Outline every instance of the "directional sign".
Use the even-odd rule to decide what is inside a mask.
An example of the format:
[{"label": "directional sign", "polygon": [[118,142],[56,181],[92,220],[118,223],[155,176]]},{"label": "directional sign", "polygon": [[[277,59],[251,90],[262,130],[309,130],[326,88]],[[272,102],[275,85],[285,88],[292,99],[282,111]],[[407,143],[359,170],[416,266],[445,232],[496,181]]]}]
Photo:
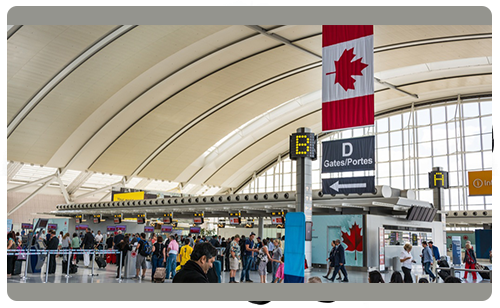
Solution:
[{"label": "directional sign", "polygon": [[337,140],[324,142],[322,144],[323,151],[322,162],[322,173],[329,173],[347,171],[354,171],[375,170],[375,136],[367,136],[365,137]]},{"label": "directional sign", "polygon": [[369,176],[367,177],[362,177],[340,178],[322,179],[322,192],[325,194],[338,194],[361,193],[375,193],[375,176]]}]

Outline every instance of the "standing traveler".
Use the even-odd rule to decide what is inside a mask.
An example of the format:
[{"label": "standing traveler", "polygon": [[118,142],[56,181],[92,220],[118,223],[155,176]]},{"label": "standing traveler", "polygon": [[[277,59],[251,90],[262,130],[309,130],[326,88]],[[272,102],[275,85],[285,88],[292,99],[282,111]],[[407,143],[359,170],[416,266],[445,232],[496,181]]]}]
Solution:
[{"label": "standing traveler", "polygon": [[[82,243],[85,250],[89,250],[94,248],[94,238],[89,228],[87,228],[86,231],[86,233],[83,239]],[[85,267],[89,267],[90,265],[90,251],[85,251],[84,256],[84,265]]]},{"label": "standing traveler", "polygon": [[422,243],[423,251],[421,256],[423,259],[424,270],[431,278],[433,283],[436,279],[436,276],[434,275],[430,269],[430,267],[432,264],[432,252],[428,246],[426,241],[422,241]]},{"label": "standing traveler", "polygon": [[228,250],[230,254],[229,259],[230,275],[230,279],[229,283],[237,283],[235,280],[236,272],[238,269],[241,256],[241,252],[239,244],[240,238],[238,234],[236,234],[233,241],[232,241],[230,245],[227,249]]},{"label": "standing traveler", "polygon": [[[76,250],[80,249],[81,243],[80,238],[76,232],[74,232],[73,235],[73,237],[71,241],[71,248],[75,250]],[[73,260],[77,260],[75,262],[76,265],[78,262],[78,258],[76,254],[74,254],[72,258]]]},{"label": "standing traveler", "polygon": [[400,255],[401,268],[404,274],[404,283],[413,283],[413,280],[411,272],[412,270],[412,263],[416,263],[411,254],[412,246],[411,244],[407,243],[403,246],[403,250]]},{"label": "standing traveler", "polygon": [[[47,244],[47,246],[46,250],[57,250],[59,245],[59,241],[55,231],[51,230],[49,233],[51,236]],[[55,274],[56,266],[56,253],[51,253],[49,259],[49,266],[48,273],[51,274]]]},{"label": "standing traveler", "polygon": [[114,236],[113,242],[114,244],[115,250],[117,245],[117,244],[121,242],[124,238],[124,235],[123,235],[121,230],[118,230],[117,232],[118,234]]},{"label": "standing traveler", "polygon": [[276,260],[280,260],[279,262],[275,262],[275,260],[272,265],[272,282],[273,284],[276,280],[276,273],[279,267],[281,262],[281,257],[283,256],[283,252],[281,248],[281,243],[280,239],[275,239],[274,242],[274,246],[272,258]]},{"label": "standing traveler", "polygon": [[[61,246],[62,244],[62,240],[64,235],[63,231],[60,231],[59,236],[58,234],[59,245],[57,249],[59,250],[63,247]],[[57,253],[57,257],[60,257],[59,253],[58,255]]]},{"label": "standing traveler", "polygon": [[278,283],[282,283],[284,280],[284,263],[285,259],[283,254],[280,261],[281,261],[276,273],[276,278],[275,282]]},{"label": "standing traveler", "polygon": [[157,239],[156,243],[153,244],[152,253],[152,259],[151,263],[152,267],[152,279],[150,280],[154,281],[154,276],[157,267],[164,267],[163,265],[165,258],[165,245],[163,244],[163,240],[162,236],[158,236]]},{"label": "standing traveler", "polygon": [[175,283],[209,283],[207,273],[212,266],[215,259],[217,255],[217,249],[209,243],[205,242],[196,244],[191,255],[191,258],[184,266],[175,276],[172,282]]},{"label": "standing traveler", "polygon": [[[70,249],[71,245],[71,238],[69,232],[68,232],[62,237],[62,241],[58,244],[60,244],[62,250],[66,250]],[[69,254],[65,253],[63,255],[63,260],[67,261],[68,259],[68,255]]]},{"label": "standing traveler", "polygon": [[107,237],[106,242],[106,249],[113,249],[114,241],[114,234],[112,233]]},{"label": "standing traveler", "polygon": [[215,247],[220,247],[220,244],[217,238],[218,237],[214,235],[210,241],[209,242]]},{"label": "standing traveler", "polygon": [[344,276],[343,280],[340,281],[344,282],[348,282],[348,277],[347,273],[345,269],[345,253],[344,248],[341,243],[339,239],[335,240],[336,248],[334,251],[334,265],[335,267],[333,275],[331,279],[329,280],[334,281],[335,277],[339,271],[340,270]]},{"label": "standing traveler", "polygon": [[270,262],[279,262],[279,258],[278,260],[273,259],[270,255],[269,252],[267,245],[267,240],[265,239],[263,240],[262,241],[262,246],[259,250],[259,254],[258,257],[260,260],[258,267],[258,272],[260,276],[261,283],[266,283],[267,269],[267,263]]},{"label": "standing traveler", "polygon": [[[141,279],[145,279],[145,274],[147,269],[146,260],[147,255],[146,247],[149,245],[146,240],[146,236],[145,233],[141,233],[138,242],[136,250],[137,251],[136,264],[136,274],[135,279],[139,279],[139,276]],[[140,271],[142,267],[142,274],[140,277]]]},{"label": "standing traveler", "polygon": [[125,265],[126,264],[126,260],[128,257],[128,252],[132,250],[132,246],[130,244],[130,239],[128,235],[127,235],[118,243],[115,245],[116,249],[122,253],[121,264],[120,266],[120,259],[118,256],[117,265],[117,273],[116,278],[117,278],[121,277],[119,276],[120,272]]},{"label": "standing traveler", "polygon": [[249,273],[254,257],[254,252],[260,252],[256,249],[252,247],[254,247],[254,242],[253,240],[255,236],[255,233],[251,232],[250,236],[248,238],[245,242],[243,252],[242,250],[243,260],[243,267],[241,273],[240,282],[243,282],[246,278],[246,282],[252,282],[254,281],[250,280]]},{"label": "standing traveler", "polygon": [[190,244],[189,243],[190,247],[194,247],[194,240],[191,234],[189,232],[188,236],[188,240],[189,238]]},{"label": "standing traveler", "polygon": [[[167,247],[167,251],[166,251],[168,258],[167,256],[166,265],[166,279],[172,279],[175,277],[176,267],[176,260],[179,249],[179,246],[173,235],[170,235],[170,241]],[[170,278],[170,274],[171,272],[171,276]]]},{"label": "standing traveler", "polygon": [[[7,278],[11,278],[12,273],[13,274],[15,266],[16,256],[14,255],[8,255],[7,258]],[[16,244],[15,237],[16,239],[15,233],[14,231],[10,231],[7,235],[7,239],[8,241],[7,245],[7,249],[15,250],[17,246]]]},{"label": "standing traveler", "polygon": [[102,235],[100,230],[99,229],[97,235],[95,235],[95,242],[97,246],[98,249],[102,250],[103,248],[102,241],[103,243],[103,235]]},{"label": "standing traveler", "polygon": [[[468,241],[465,246],[465,253],[463,262],[465,263],[465,269],[475,269],[477,261],[476,258],[472,245]],[[474,281],[478,280],[477,279],[477,274],[476,272],[472,272],[472,276]],[[465,271],[464,278],[466,280],[468,276],[468,271]]]},{"label": "standing traveler", "polygon": [[190,241],[189,238],[185,238],[187,239],[184,239],[184,246],[181,247],[179,251],[180,262],[181,270],[185,264],[190,260],[191,252],[192,254],[193,249],[190,245]]},{"label": "standing traveler", "polygon": [[234,239],[234,237],[230,238],[228,238],[225,243],[225,248],[224,253],[225,263],[224,261],[225,272],[229,272],[230,270],[230,266],[229,261],[230,263],[230,246],[232,242]]}]

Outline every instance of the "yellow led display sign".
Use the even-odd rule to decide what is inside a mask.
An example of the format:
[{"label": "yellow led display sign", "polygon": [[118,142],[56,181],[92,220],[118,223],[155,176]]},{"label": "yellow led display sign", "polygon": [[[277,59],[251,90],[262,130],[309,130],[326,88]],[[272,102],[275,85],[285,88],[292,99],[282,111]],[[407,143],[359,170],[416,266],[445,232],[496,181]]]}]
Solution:
[{"label": "yellow led display sign", "polygon": [[312,133],[298,133],[290,135],[290,159],[296,159],[302,157],[307,157],[311,158],[316,159],[316,136]]},{"label": "yellow led display sign", "polygon": [[431,171],[433,172],[429,172],[429,188],[449,188],[448,177],[448,172],[444,171]]}]

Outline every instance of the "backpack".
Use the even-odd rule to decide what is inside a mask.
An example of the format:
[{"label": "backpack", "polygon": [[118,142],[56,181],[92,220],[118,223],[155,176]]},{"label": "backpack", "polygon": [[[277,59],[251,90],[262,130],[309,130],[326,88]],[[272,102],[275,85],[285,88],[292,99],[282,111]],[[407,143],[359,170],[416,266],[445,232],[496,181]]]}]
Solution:
[{"label": "backpack", "polygon": [[141,240],[140,243],[141,246],[140,253],[143,256],[147,256],[151,254],[152,252],[152,248],[148,241]]}]

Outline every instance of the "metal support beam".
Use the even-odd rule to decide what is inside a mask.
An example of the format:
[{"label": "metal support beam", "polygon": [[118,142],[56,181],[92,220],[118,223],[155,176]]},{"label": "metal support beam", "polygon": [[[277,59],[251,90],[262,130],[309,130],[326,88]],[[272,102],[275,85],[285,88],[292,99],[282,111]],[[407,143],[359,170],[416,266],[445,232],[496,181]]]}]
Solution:
[{"label": "metal support beam", "polygon": [[124,185],[122,179],[122,181],[102,187],[98,189],[96,189],[87,193],[82,194],[75,197],[72,199],[75,200],[80,199],[86,197],[91,196],[95,194],[105,190],[110,189],[113,187],[121,187]]},{"label": "metal support beam", "polygon": [[9,216],[20,208],[24,205],[29,201],[42,190],[50,183],[54,176],[53,176],[49,178],[51,179],[46,180],[46,181],[42,186],[37,189],[25,199],[10,211],[9,210],[8,216]]},{"label": "metal support beam", "polygon": [[95,172],[87,171],[83,171],[67,186],[67,190],[70,196],[72,196],[94,173]]},{"label": "metal support beam", "polygon": [[410,93],[406,91],[402,90],[391,84],[387,82],[383,81],[376,77],[374,77],[375,81],[392,89],[400,92],[404,94],[412,97],[416,99],[418,99],[419,98],[417,94]]},{"label": "metal support beam", "polygon": [[60,168],[57,172],[56,179],[59,185],[60,189],[67,204],[69,204],[71,203],[69,194],[68,193],[65,186],[60,177]]},{"label": "metal support beam", "polygon": [[26,188],[29,187],[43,183],[49,182],[53,180],[56,175],[57,174],[53,174],[48,176],[31,182],[18,186],[9,189],[6,191],[11,192],[21,190]]},{"label": "metal support beam", "polygon": [[294,48],[301,51],[320,59],[322,59],[322,56],[316,54],[308,50],[293,44],[292,42],[274,33],[271,33],[260,27],[255,25],[247,25],[247,27],[252,29],[256,31],[265,36],[278,41],[286,45]]},{"label": "metal support beam", "polygon": [[16,162],[10,161],[7,167],[7,182],[8,182],[13,179],[13,178],[23,166],[23,163]]},{"label": "metal support beam", "polygon": [[145,179],[143,179],[133,188],[138,189],[144,189],[154,180],[143,178]]}]

